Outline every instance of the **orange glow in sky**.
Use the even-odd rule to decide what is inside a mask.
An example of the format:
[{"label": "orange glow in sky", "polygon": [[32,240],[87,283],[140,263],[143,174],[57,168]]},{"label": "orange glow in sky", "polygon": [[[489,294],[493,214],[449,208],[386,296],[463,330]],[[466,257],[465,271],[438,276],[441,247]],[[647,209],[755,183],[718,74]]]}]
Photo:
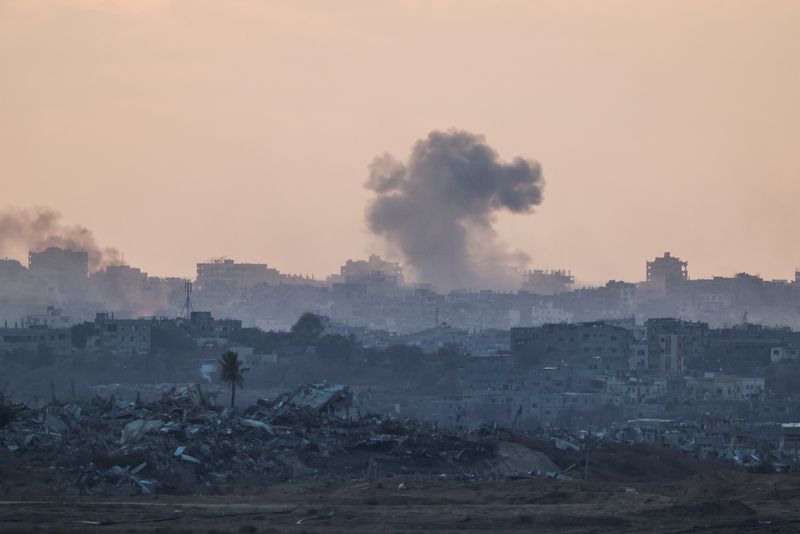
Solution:
[{"label": "orange glow in sky", "polygon": [[496,226],[502,240],[533,257],[532,267],[569,268],[582,280],[643,279],[645,261],[668,250],[687,260],[692,278],[745,271],[771,278],[789,278],[800,261],[796,232],[800,179],[800,38],[800,3],[793,1],[503,1],[444,0],[436,2],[384,1],[37,0],[0,0],[0,207],[49,206],[63,213],[65,220],[91,227],[100,242],[123,250],[127,261],[157,275],[192,275],[195,262],[225,255],[244,261],[264,261],[284,271],[326,276],[349,258],[384,252],[382,243],[367,231],[363,216],[370,193],[363,188],[371,158],[386,151],[405,159],[412,144],[432,130],[455,127],[482,134],[504,159],[519,155],[540,161],[546,182],[543,202],[532,215],[501,215]]}]

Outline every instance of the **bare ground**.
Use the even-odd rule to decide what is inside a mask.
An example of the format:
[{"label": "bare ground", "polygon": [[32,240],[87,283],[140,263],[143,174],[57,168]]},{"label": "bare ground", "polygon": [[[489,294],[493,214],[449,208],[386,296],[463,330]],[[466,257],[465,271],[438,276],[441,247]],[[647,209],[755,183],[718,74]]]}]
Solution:
[{"label": "bare ground", "polygon": [[720,533],[755,532],[800,532],[800,475],[762,475],[733,472],[712,472],[673,482],[620,484],[609,482],[524,479],[492,482],[424,481],[409,477],[386,477],[377,482],[350,481],[334,482],[291,482],[250,490],[239,488],[228,495],[135,497],[121,499],[75,498],[7,500],[0,502],[0,532],[153,532],[176,533],[266,532],[532,532],[601,533],[609,532]]}]

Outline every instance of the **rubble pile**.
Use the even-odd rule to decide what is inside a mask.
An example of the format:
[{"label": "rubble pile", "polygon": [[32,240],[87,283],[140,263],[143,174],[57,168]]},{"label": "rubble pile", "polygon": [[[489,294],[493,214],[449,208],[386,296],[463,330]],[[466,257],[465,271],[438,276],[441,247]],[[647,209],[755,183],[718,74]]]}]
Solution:
[{"label": "rubble pile", "polygon": [[352,394],[347,386],[317,384],[303,386],[272,401],[262,400],[239,413],[217,405],[213,396],[196,385],[174,387],[152,403],[96,397],[89,403],[53,403],[39,410],[17,405],[13,420],[0,431],[0,446],[30,472],[48,473],[45,482],[54,493],[66,491],[87,495],[215,492],[234,485],[258,485],[294,479],[335,477],[368,478],[399,473],[462,477],[492,476],[495,446],[488,441],[441,434],[414,421],[399,421],[379,416],[349,418]]}]

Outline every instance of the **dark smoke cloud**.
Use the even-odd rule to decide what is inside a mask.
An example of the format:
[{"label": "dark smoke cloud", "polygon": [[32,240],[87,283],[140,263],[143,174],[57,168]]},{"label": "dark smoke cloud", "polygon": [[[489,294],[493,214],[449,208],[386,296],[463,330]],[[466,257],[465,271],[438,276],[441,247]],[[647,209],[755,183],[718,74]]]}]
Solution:
[{"label": "dark smoke cloud", "polygon": [[367,223],[372,232],[383,237],[392,249],[402,255],[419,280],[432,283],[439,289],[518,286],[510,267],[526,263],[529,259],[524,253],[510,250],[499,241],[492,225],[496,213],[502,210],[526,214],[542,201],[543,182],[540,165],[535,161],[518,157],[509,162],[501,161],[496,151],[486,144],[483,137],[464,131],[432,131],[427,138],[417,141],[406,164],[387,154],[378,157],[369,165],[369,178],[365,186],[376,194],[367,211]]},{"label": "dark smoke cloud", "polygon": [[30,251],[39,252],[49,247],[57,247],[77,251],[84,251],[88,253],[90,271],[97,271],[108,265],[121,264],[121,253],[112,247],[99,247],[91,231],[81,226],[64,224],[59,213],[49,209],[38,208],[30,210],[10,209],[0,212],[0,256],[12,256]]}]

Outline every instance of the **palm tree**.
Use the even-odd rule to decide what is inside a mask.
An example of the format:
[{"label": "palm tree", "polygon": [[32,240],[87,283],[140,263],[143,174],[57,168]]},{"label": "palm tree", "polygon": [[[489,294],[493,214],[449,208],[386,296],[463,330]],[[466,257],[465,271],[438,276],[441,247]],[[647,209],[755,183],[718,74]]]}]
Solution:
[{"label": "palm tree", "polygon": [[223,354],[218,362],[220,366],[220,377],[222,381],[230,383],[231,387],[231,410],[234,409],[235,402],[236,386],[242,387],[244,382],[244,374],[247,369],[242,367],[242,362],[240,361],[236,352],[228,351]]}]

